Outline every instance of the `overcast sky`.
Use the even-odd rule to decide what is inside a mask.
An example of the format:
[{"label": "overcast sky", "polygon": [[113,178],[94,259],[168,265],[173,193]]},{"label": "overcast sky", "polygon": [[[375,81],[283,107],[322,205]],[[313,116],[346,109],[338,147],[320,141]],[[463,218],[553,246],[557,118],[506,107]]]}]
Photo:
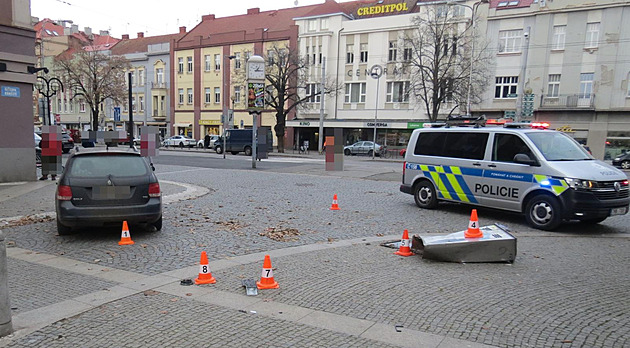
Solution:
[{"label": "overcast sky", "polygon": [[260,7],[261,11],[293,7],[297,1],[299,6],[323,3],[324,0],[201,0],[109,0],[102,1],[88,0],[31,0],[31,14],[39,19],[48,18],[55,20],[72,20],[82,31],[84,27],[90,27],[96,34],[100,30],[109,30],[112,36],[120,38],[122,34],[130,34],[130,38],[135,38],[137,32],[144,32],[146,36],[150,36],[177,33],[179,26],[186,26],[188,31],[201,21],[201,16],[207,14],[214,14],[218,17],[245,14],[248,8]]}]

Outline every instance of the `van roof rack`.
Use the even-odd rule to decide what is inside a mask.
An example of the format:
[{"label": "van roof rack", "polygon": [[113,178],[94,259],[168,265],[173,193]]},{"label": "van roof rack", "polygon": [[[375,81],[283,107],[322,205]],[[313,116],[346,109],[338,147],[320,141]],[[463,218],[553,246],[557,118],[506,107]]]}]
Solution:
[{"label": "van roof rack", "polygon": [[486,123],[486,119],[485,115],[478,116],[464,115],[458,116],[448,116],[446,119],[446,127],[457,126],[473,126],[476,128],[485,127]]}]

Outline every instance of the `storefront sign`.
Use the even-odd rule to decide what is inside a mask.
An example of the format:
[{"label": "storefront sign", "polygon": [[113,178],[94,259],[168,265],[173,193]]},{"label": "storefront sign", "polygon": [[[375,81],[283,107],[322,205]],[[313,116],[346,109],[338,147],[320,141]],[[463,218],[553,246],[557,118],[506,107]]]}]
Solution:
[{"label": "storefront sign", "polygon": [[1,97],[7,97],[20,98],[20,89],[19,87],[5,86],[1,86],[0,93]]},{"label": "storefront sign", "polygon": [[408,11],[407,3],[403,3],[380,5],[365,7],[359,8],[357,11],[357,15],[360,16],[374,15],[391,13],[395,12],[399,12]]},{"label": "storefront sign", "polygon": [[199,120],[199,125],[221,125],[221,121],[219,120],[205,120],[201,119],[203,120]]},{"label": "storefront sign", "polygon": [[[395,67],[388,72],[388,70],[386,67],[382,69],[382,74],[386,75],[389,73],[395,75],[407,74],[408,73],[408,69],[406,67],[402,67],[398,68]],[[354,73],[357,77],[367,76],[370,76],[370,69],[366,69],[361,70],[363,69],[349,70],[347,72],[347,76],[352,77]]]},{"label": "storefront sign", "polygon": [[306,121],[300,121],[299,125],[302,126],[308,126],[306,127],[310,126],[310,122]]},{"label": "storefront sign", "polygon": [[410,129],[423,128],[424,122],[407,122],[407,129]]},{"label": "storefront sign", "polygon": [[566,125],[556,128],[556,130],[561,132],[568,133],[573,133],[576,131],[569,125]]},{"label": "storefront sign", "polygon": [[[389,126],[387,122],[376,122],[376,127],[379,128],[388,128]],[[365,125],[365,127],[375,127],[375,123],[373,122],[366,122]]]}]

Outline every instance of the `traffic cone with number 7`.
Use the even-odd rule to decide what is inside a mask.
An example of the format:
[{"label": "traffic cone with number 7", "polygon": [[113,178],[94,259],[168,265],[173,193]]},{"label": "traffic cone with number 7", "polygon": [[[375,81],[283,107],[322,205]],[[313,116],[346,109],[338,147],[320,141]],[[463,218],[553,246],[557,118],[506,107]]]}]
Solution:
[{"label": "traffic cone with number 7", "polygon": [[216,283],[216,279],[212,275],[209,269],[209,264],[207,254],[205,251],[202,251],[200,261],[200,269],[198,278],[195,279],[195,284],[199,285],[202,284],[212,284]]},{"label": "traffic cone with number 7", "polygon": [[278,283],[274,279],[272,266],[269,255],[265,255],[263,264],[262,275],[260,281],[256,283],[258,289],[272,289],[279,288]]},{"label": "traffic cone with number 7", "polygon": [[473,209],[471,215],[468,228],[464,234],[465,238],[482,238],[484,234],[480,231],[479,226],[476,209]]},{"label": "traffic cone with number 7", "polygon": [[398,251],[395,252],[396,255],[405,256],[405,257],[413,255],[410,248],[410,240],[408,235],[408,231],[409,230],[405,229],[401,240],[401,244]]}]

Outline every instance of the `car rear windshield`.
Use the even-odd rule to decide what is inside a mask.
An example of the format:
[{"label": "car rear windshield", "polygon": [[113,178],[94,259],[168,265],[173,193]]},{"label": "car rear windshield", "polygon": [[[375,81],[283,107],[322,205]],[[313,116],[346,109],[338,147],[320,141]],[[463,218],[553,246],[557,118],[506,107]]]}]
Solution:
[{"label": "car rear windshield", "polygon": [[147,174],[147,166],[143,158],[139,156],[115,155],[101,155],[99,156],[79,156],[75,157],[70,167],[69,175],[79,177],[91,177],[106,176],[110,175],[118,177],[124,177],[141,176]]}]

